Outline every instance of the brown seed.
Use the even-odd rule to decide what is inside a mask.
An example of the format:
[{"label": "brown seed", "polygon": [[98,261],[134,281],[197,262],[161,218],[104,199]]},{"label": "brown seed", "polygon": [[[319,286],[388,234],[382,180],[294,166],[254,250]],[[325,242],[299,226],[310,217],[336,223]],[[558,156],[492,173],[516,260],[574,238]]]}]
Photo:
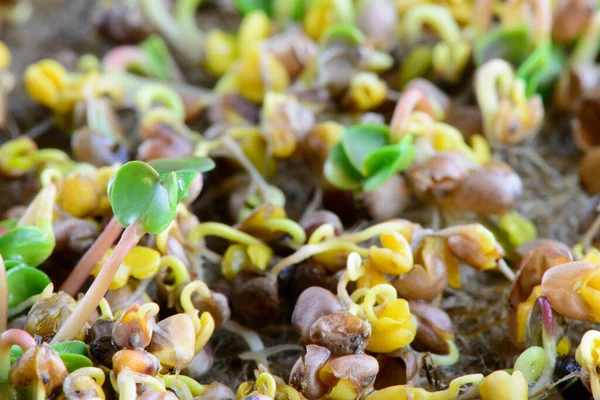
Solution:
[{"label": "brown seed", "polygon": [[365,192],[361,195],[361,200],[365,205],[368,213],[370,217],[377,221],[384,221],[398,217],[407,207],[411,199],[412,191],[406,180],[401,175],[397,174],[391,177],[382,185],[373,191]]},{"label": "brown seed", "polygon": [[447,265],[453,258],[449,248],[443,239],[439,238],[425,238],[421,246],[415,255],[415,264],[412,270],[406,274],[400,275],[392,282],[398,293],[399,297],[409,300],[422,300],[431,301],[441,294],[448,284]]},{"label": "brown seed", "polygon": [[600,95],[584,97],[576,113],[576,117],[573,123],[573,135],[575,142],[581,150],[586,151],[590,150],[595,147],[600,146],[600,135],[597,131],[597,127],[600,126]]},{"label": "brown seed", "polygon": [[76,307],[76,302],[71,296],[61,291],[53,294],[50,298],[37,301],[28,313],[24,329],[33,336],[34,335],[41,337],[45,341],[50,341],[66,321]]},{"label": "brown seed", "polygon": [[89,350],[94,359],[107,368],[112,369],[112,360],[114,355],[119,349],[114,345],[110,336],[105,336],[96,339],[89,343]]},{"label": "brown seed", "polygon": [[554,11],[553,11],[552,36],[554,40],[562,44],[566,44],[574,40],[583,32],[591,18],[596,8],[596,2],[593,0],[563,0],[558,2]]},{"label": "brown seed", "polygon": [[454,192],[458,186],[477,166],[460,153],[454,152],[441,152],[430,157],[427,161],[413,164],[409,170],[408,175],[413,185],[418,193],[425,197],[435,201],[442,201]]},{"label": "brown seed", "polygon": [[316,175],[322,177],[325,163],[331,150],[339,140],[344,127],[336,122],[324,122],[316,124],[304,138],[302,143],[303,155],[307,164]]},{"label": "brown seed", "polygon": [[159,122],[143,128],[140,132],[140,137],[144,140],[138,148],[137,155],[137,159],[144,161],[161,158],[187,157],[192,155],[194,150],[194,143],[189,139],[176,132],[173,127],[165,123]]},{"label": "brown seed", "polygon": [[118,142],[115,138],[98,133],[86,127],[77,129],[74,133],[71,140],[71,144],[75,158],[81,162],[86,162],[98,167],[110,165],[117,163],[123,163],[129,160],[128,148],[123,144]]},{"label": "brown seed", "polygon": [[342,234],[343,230],[343,225],[341,221],[338,216],[334,213],[330,211],[326,210],[317,210],[304,218],[299,222],[305,231],[308,239],[313,234],[316,229],[325,224],[329,224],[333,226],[335,235],[338,236]]},{"label": "brown seed", "polygon": [[113,341],[119,348],[132,349],[142,349],[148,346],[152,338],[153,327],[152,329],[153,319],[145,313],[141,315],[138,313],[139,307],[134,304],[128,308],[114,324],[112,334]]},{"label": "brown seed", "polygon": [[143,40],[152,33],[151,25],[144,16],[138,4],[131,5],[127,3],[115,3],[109,8],[105,8],[101,10],[94,16],[93,23],[95,28],[104,36],[117,43],[136,43]]},{"label": "brown seed", "polygon": [[318,51],[318,47],[316,43],[306,35],[300,29],[292,27],[281,32],[268,39],[267,44],[268,51],[277,58],[287,71],[291,80],[295,79],[304,69],[308,65],[313,61]]},{"label": "brown seed", "polygon": [[158,392],[148,386],[137,398],[136,400],[179,400],[179,398],[173,393],[167,390],[166,392]]},{"label": "brown seed", "polygon": [[460,183],[452,194],[451,198],[453,207],[458,210],[476,213],[486,215],[500,215],[513,210],[517,201],[520,197],[522,192],[522,182],[519,176],[507,164],[493,161],[472,172],[464,179]]},{"label": "brown seed", "polygon": [[157,323],[158,329],[156,329],[151,342],[147,350],[159,359],[162,364],[172,367],[184,369],[190,364],[195,354],[195,329],[193,321],[187,314],[178,313]]},{"label": "brown seed", "polygon": [[[291,267],[293,270],[293,276],[291,277],[291,295],[293,296],[292,301],[294,305],[301,293],[310,287],[315,286],[327,288],[327,282],[328,274],[324,267],[310,263],[306,263]],[[290,291],[285,291],[289,293]]]},{"label": "brown seed", "polygon": [[600,193],[600,181],[597,177],[600,166],[600,147],[596,147],[586,152],[580,163],[579,170],[579,178],[584,189],[591,195]]},{"label": "brown seed", "polygon": [[333,374],[336,378],[349,380],[358,392],[360,398],[365,398],[373,389],[375,378],[379,370],[379,365],[376,359],[370,355],[362,354],[355,354],[351,355],[346,355],[330,359],[328,363],[332,370]]},{"label": "brown seed", "polygon": [[82,255],[93,243],[99,234],[97,225],[87,220],[71,217],[69,217],[53,222],[53,229],[55,237],[55,250],[58,251],[66,250],[76,254]]},{"label": "brown seed", "polygon": [[97,385],[96,381],[92,377],[84,375],[76,375],[70,374],[65,380],[63,384],[63,390],[62,395],[64,395],[64,400],[95,400],[104,399],[105,395],[101,387]]},{"label": "brown seed", "polygon": [[448,110],[445,119],[446,123],[458,129],[467,140],[475,134],[481,134],[483,131],[483,124],[481,112],[478,106],[460,105],[452,105]]},{"label": "brown seed", "polygon": [[[220,329],[231,317],[231,312],[227,297],[220,293],[212,291],[212,298],[206,298],[198,293],[193,293],[192,298],[193,307],[198,310],[200,316],[204,312],[210,313],[214,320],[216,330]],[[175,298],[180,298],[180,294],[186,285],[182,284],[176,289]],[[180,303],[177,303],[177,309],[180,313],[184,311],[181,307]]]},{"label": "brown seed", "polygon": [[447,354],[450,350],[446,340],[453,335],[454,329],[451,320],[447,314],[441,309],[423,301],[409,301],[409,305],[411,314],[416,316],[419,321],[415,339],[419,342],[438,354]]},{"label": "brown seed", "polygon": [[20,357],[16,361],[11,367],[9,371],[8,381],[10,385],[22,389],[28,388],[37,381],[42,383],[48,396],[52,394],[61,387],[64,380],[68,374],[67,369],[57,353],[46,343],[42,344],[29,349]]},{"label": "brown seed", "polygon": [[113,371],[118,375],[125,367],[132,371],[146,375],[155,376],[160,369],[160,362],[155,356],[143,350],[127,350],[121,350],[115,353],[112,359]]},{"label": "brown seed", "polygon": [[223,384],[216,381],[205,387],[205,391],[201,395],[194,398],[194,400],[235,400],[236,397],[232,390]]},{"label": "brown seed", "polygon": [[376,357],[379,365],[379,371],[375,380],[374,389],[379,390],[390,386],[401,385],[414,385],[417,383],[420,366],[420,361],[418,353],[409,347],[405,347],[388,354],[381,354]]},{"label": "brown seed", "polygon": [[247,280],[239,274],[234,287],[231,301],[234,313],[245,325],[252,327],[257,327],[264,326],[270,323],[277,315],[279,303],[277,281],[264,277],[253,277]]},{"label": "brown seed", "polygon": [[323,316],[335,313],[343,309],[341,304],[336,296],[328,290],[318,287],[310,287],[303,292],[297,300],[291,320],[294,327],[301,337],[301,342],[304,344],[310,343],[310,333],[313,323]]},{"label": "brown seed", "polygon": [[450,235],[447,239],[447,245],[451,252],[461,261],[469,265],[479,269],[487,269],[492,264],[496,265],[499,259],[504,256],[504,252],[500,245],[496,243],[495,247],[491,250],[487,252],[483,252],[483,244],[482,240],[477,234],[475,230],[471,230],[467,228],[458,233]]},{"label": "brown seed", "polygon": [[330,351],[326,348],[315,345],[308,345],[306,348],[306,354],[297,360],[291,371],[289,381],[290,385],[299,391],[306,399],[315,399],[320,398],[330,390],[319,378],[319,370],[326,364],[330,357]]},{"label": "brown seed", "polygon": [[223,124],[228,124],[245,122],[251,125],[258,123],[259,117],[259,111],[256,105],[239,95],[229,93],[218,96],[208,110],[207,115],[212,125]]},{"label": "brown seed", "polygon": [[349,354],[362,353],[365,349],[368,343],[371,333],[371,327],[361,319],[354,315],[346,311],[340,311],[335,313],[323,316],[316,320],[312,325],[310,329],[310,341],[314,344],[324,347],[330,350],[333,356],[337,356]]},{"label": "brown seed", "polygon": [[94,323],[87,332],[86,337],[86,342],[89,343],[99,338],[108,336],[109,338],[112,334],[113,327],[115,321],[99,318]]},{"label": "brown seed", "polygon": [[575,261],[553,267],[546,272],[542,279],[542,292],[548,299],[553,309],[562,315],[571,318],[584,321],[594,321],[594,317],[590,313],[581,295],[575,290],[575,286],[585,275],[589,273],[598,266],[588,262]]}]

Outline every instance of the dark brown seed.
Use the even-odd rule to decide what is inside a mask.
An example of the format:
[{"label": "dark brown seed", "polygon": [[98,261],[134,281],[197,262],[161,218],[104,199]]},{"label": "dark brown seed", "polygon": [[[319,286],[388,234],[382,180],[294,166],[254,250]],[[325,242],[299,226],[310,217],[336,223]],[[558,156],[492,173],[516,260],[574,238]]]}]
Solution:
[{"label": "dark brown seed", "polygon": [[232,295],[232,304],[234,313],[241,321],[244,324],[251,327],[263,327],[273,321],[277,315],[279,303],[277,281],[264,277],[253,277],[244,281],[243,277],[237,280]]},{"label": "dark brown seed", "polygon": [[325,224],[329,224],[333,226],[335,235],[341,235],[343,231],[343,225],[341,221],[338,216],[334,213],[330,211],[326,210],[317,210],[304,218],[299,222],[305,231],[308,239],[313,233],[316,229]]},{"label": "dark brown seed", "polygon": [[576,114],[576,117],[573,124],[573,136],[578,147],[583,151],[587,151],[600,145],[600,134],[597,128],[600,123],[600,96],[592,96],[584,97]]},{"label": "dark brown seed", "polygon": [[81,255],[91,246],[99,234],[97,225],[89,221],[82,219],[71,217],[70,217],[53,222],[53,229],[55,237],[55,250],[59,251],[66,250],[76,254]]},{"label": "dark brown seed", "polygon": [[310,341],[314,344],[324,347],[330,350],[333,356],[361,353],[366,349],[371,333],[371,327],[361,319],[354,315],[346,311],[340,311],[335,313],[323,316],[316,320],[312,325],[310,331]]},{"label": "dark brown seed", "polygon": [[318,287],[310,287],[303,292],[298,299],[291,318],[292,324],[300,336],[303,344],[310,344],[310,331],[313,323],[323,316],[335,313],[343,309],[341,304],[336,296],[326,289]]},{"label": "dark brown seed", "polygon": [[89,343],[89,348],[90,354],[101,364],[107,368],[112,369],[112,360],[114,355],[119,349],[114,345],[110,336],[105,336],[96,339]]},{"label": "dark brown seed", "polygon": [[294,304],[302,293],[302,292],[310,287],[315,286],[326,288],[327,286],[327,271],[322,266],[309,263],[303,264],[292,267],[294,269],[291,284],[292,299]]},{"label": "dark brown seed", "polygon": [[376,390],[383,389],[390,386],[401,385],[415,385],[417,380],[420,367],[420,360],[417,352],[408,347],[386,354],[381,354],[376,357],[379,364],[379,371],[376,378],[374,386]]},{"label": "dark brown seed", "polygon": [[86,342],[89,343],[99,338],[109,336],[107,337],[111,337],[114,324],[114,320],[101,319],[97,319],[87,332],[86,337]]},{"label": "dark brown seed", "polygon": [[130,4],[118,2],[109,8],[102,9],[94,16],[93,23],[96,29],[105,37],[117,43],[136,43],[142,41],[152,33],[151,24],[148,23],[137,3]]},{"label": "dark brown seed", "polygon": [[377,221],[384,221],[398,217],[407,207],[411,199],[412,191],[406,180],[402,176],[397,174],[389,178],[383,185],[372,191],[362,193],[361,200],[365,205],[368,213],[370,217]]},{"label": "dark brown seed", "polygon": [[579,170],[579,178],[584,189],[590,194],[595,194],[600,193],[600,181],[598,178],[598,171],[600,171],[600,147],[596,147],[586,152],[580,163]]},{"label": "dark brown seed", "polygon": [[454,330],[451,319],[444,311],[428,303],[421,301],[409,301],[410,312],[417,317],[419,322],[415,339],[429,349],[439,354],[447,354],[450,350],[446,340],[453,335]]}]

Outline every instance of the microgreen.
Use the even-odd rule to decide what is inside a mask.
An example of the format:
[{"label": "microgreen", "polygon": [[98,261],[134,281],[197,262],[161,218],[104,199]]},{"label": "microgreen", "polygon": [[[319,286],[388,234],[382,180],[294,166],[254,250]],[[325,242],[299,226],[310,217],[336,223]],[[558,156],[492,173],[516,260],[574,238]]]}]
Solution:
[{"label": "microgreen", "polygon": [[517,76],[526,82],[526,93],[529,98],[537,93],[543,93],[545,98],[550,95],[551,88],[566,63],[566,57],[563,50],[548,41],[538,43],[537,45],[530,40],[527,27],[521,26],[497,29],[482,37],[475,43],[474,58],[478,66],[492,59],[503,59],[518,69]]},{"label": "microgreen", "polygon": [[264,11],[268,15],[272,15],[272,1],[268,0],[235,0],[235,4],[240,12],[245,15],[258,10]]},{"label": "microgreen", "polygon": [[348,190],[363,189],[369,191],[374,190],[381,185],[394,174],[408,167],[414,159],[414,150],[412,146],[412,137],[407,136],[397,143],[390,143],[390,129],[386,125],[366,124],[351,127],[345,130],[339,143],[334,146],[324,167],[325,176],[332,184],[341,189]]},{"label": "microgreen", "polygon": [[[56,351],[70,373],[80,368],[93,366],[88,349],[85,343],[75,340],[71,341],[67,341],[51,345],[52,349]],[[11,359],[11,364],[15,362],[17,358],[24,354],[24,350],[18,346],[12,346],[10,355]]]},{"label": "microgreen", "polygon": [[[157,169],[149,164],[139,161],[131,161],[122,166],[108,184],[108,196],[116,221],[126,228],[116,247],[107,259],[92,285],[64,325],[54,337],[52,343],[73,339],[85,324],[89,316],[101,301],[119,267],[129,252],[146,233],[157,234],[165,230],[175,217],[177,205],[185,195],[190,184],[197,174],[211,169],[215,166],[211,159],[193,158],[185,158],[177,160],[161,160],[153,162]],[[94,253],[104,254],[113,243],[101,240],[92,246]],[[88,274],[89,270],[76,272]]]},{"label": "microgreen", "polygon": [[10,267],[10,263],[7,262],[7,270],[6,277],[9,290],[8,297],[8,302],[9,308],[14,308],[26,300],[42,292],[51,281],[45,273],[35,268],[22,264]]}]

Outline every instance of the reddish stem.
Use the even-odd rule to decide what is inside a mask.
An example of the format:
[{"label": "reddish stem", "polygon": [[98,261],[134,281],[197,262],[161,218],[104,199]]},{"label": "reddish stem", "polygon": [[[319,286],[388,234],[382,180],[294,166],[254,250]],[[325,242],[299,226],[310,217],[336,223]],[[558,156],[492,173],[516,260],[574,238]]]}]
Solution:
[{"label": "reddish stem", "polygon": [[81,287],[90,275],[95,266],[102,258],[117,239],[123,230],[122,226],[118,223],[114,215],[103,231],[84,255],[72,271],[66,280],[61,286],[59,290],[63,291],[72,296],[76,295]]},{"label": "reddish stem", "polygon": [[11,348],[14,344],[20,347],[26,352],[28,349],[37,345],[35,341],[30,334],[23,330],[19,329],[11,329],[4,332],[0,337],[0,383],[8,381],[8,375],[10,367],[10,356]]},{"label": "reddish stem", "polygon": [[7,330],[8,323],[8,286],[6,269],[4,261],[0,253],[0,334]]},{"label": "reddish stem", "polygon": [[92,285],[65,323],[52,340],[51,343],[56,343],[72,339],[81,331],[89,317],[95,310],[106,293],[111,282],[119,267],[130,250],[135,247],[145,232],[140,222],[138,221],[126,228],[122,236],[114,250],[108,258],[102,268]]},{"label": "reddish stem", "polygon": [[428,99],[426,94],[422,90],[415,88],[408,88],[399,100],[395,108],[390,125],[391,129],[393,135],[398,136],[404,132],[409,121],[409,119],[412,113],[419,108],[421,109],[433,118],[435,118],[435,111]]}]

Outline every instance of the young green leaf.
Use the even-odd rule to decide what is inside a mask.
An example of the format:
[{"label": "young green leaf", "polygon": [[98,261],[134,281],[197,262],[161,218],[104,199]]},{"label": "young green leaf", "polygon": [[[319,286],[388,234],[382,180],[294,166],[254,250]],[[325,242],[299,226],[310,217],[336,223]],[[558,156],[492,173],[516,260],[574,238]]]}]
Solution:
[{"label": "young green leaf", "polygon": [[360,188],[361,184],[362,176],[352,165],[345,152],[341,141],[335,145],[331,151],[324,167],[324,174],[327,180],[335,186],[344,190],[354,190]]},{"label": "young green leaf", "polygon": [[151,72],[150,76],[154,76],[160,79],[166,80],[170,78],[169,65],[170,54],[167,47],[161,36],[153,35],[148,38],[139,44],[140,49],[146,54],[149,65],[143,67]]},{"label": "young green leaf", "polygon": [[14,260],[22,262],[30,266],[37,266],[47,259],[51,254],[54,248],[55,243],[53,235],[36,226],[24,226],[11,229],[0,235],[0,253],[6,261]]},{"label": "young green leaf", "polygon": [[154,168],[161,175],[182,170],[194,170],[201,173],[211,170],[216,166],[212,159],[204,157],[182,157],[180,158],[166,158],[149,161],[148,164]]},{"label": "young green leaf", "polygon": [[396,173],[405,169],[414,161],[415,153],[412,144],[412,138],[407,135],[400,143],[386,146],[370,154],[365,160],[365,167],[367,171],[368,178],[364,181],[363,186],[364,190],[369,191],[375,190]]},{"label": "young green leaf", "polygon": [[373,152],[387,145],[390,137],[389,129],[386,125],[368,124],[364,124],[351,127],[345,130],[342,134],[342,143],[348,159],[355,169],[359,171],[363,176],[368,174],[364,164],[365,159]]},{"label": "young green leaf", "polygon": [[[80,341],[74,341],[69,341],[53,344],[51,346],[57,353],[66,366],[69,373],[79,368],[88,367],[93,365],[92,361],[89,359],[90,355],[86,344]],[[25,352],[18,346],[12,346],[11,351],[11,363],[14,363],[18,357],[22,356]]]},{"label": "young green leaf", "polygon": [[51,281],[47,275],[40,270],[27,266],[22,265],[14,267],[7,271],[7,279],[9,291],[8,298],[9,308],[13,308],[29,298],[42,292]]},{"label": "young green leaf", "polygon": [[235,4],[240,12],[245,15],[250,13],[254,11],[261,10],[265,12],[266,14],[270,16],[272,11],[272,0],[235,0]]}]

